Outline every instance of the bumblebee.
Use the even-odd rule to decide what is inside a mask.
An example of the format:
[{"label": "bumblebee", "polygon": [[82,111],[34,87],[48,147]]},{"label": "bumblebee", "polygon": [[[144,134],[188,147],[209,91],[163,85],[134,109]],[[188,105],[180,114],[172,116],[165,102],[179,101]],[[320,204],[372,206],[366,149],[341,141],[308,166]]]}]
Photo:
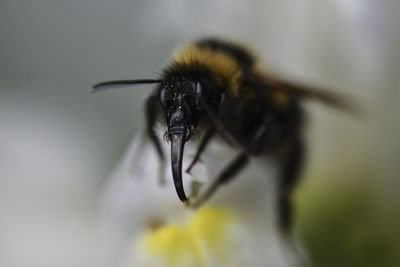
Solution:
[{"label": "bumblebee", "polygon": [[[304,112],[301,104],[304,99],[314,99],[331,106],[348,110],[352,107],[342,98],[333,94],[279,79],[260,70],[255,56],[241,45],[212,38],[198,41],[181,49],[176,53],[158,79],[146,79],[111,81],[96,84],[93,88],[94,92],[112,88],[142,84],[156,84],[155,88],[145,105],[147,135],[154,145],[161,162],[166,161],[159,137],[154,130],[159,118],[163,116],[166,129],[165,138],[171,142],[171,163],[173,180],[179,199],[187,205],[198,207],[210,198],[220,186],[232,180],[248,163],[253,157],[272,156],[278,160],[280,172],[278,179],[278,203],[280,222],[285,228],[290,223],[291,217],[290,194],[299,177],[304,159],[304,146],[302,130],[304,123]],[[238,153],[231,163],[223,169],[204,193],[194,202],[190,201],[184,191],[182,177],[182,162],[185,143],[192,139],[199,132],[203,133],[193,159],[186,171],[189,172],[198,161],[212,139],[218,138],[228,146],[233,146]]]}]

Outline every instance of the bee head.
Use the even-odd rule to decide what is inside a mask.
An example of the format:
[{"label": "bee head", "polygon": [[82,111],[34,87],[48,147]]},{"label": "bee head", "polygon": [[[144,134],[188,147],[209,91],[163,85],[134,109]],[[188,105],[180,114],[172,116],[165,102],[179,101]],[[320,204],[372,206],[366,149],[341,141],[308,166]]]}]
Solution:
[{"label": "bee head", "polygon": [[199,121],[202,115],[203,90],[200,82],[195,79],[191,79],[184,75],[169,75],[164,79],[148,79],[122,80],[110,81],[99,83],[93,86],[93,92],[127,86],[142,84],[151,84],[155,83],[159,84],[158,91],[162,108],[165,114],[167,130],[166,136],[171,142],[171,156],[172,170],[175,187],[179,197],[185,204],[189,202],[184,192],[182,180],[182,163],[184,144],[191,139]]},{"label": "bee head", "polygon": [[180,134],[184,137],[184,141],[189,141],[193,135],[193,131],[196,127],[201,117],[202,109],[201,105],[202,87],[199,82],[182,79],[173,78],[170,80],[161,82],[160,93],[160,99],[161,105],[165,113],[167,131],[166,136],[171,142],[174,134]]},{"label": "bee head", "polygon": [[170,80],[161,82],[160,87],[160,99],[161,105],[165,113],[167,131],[166,136],[171,142],[171,158],[172,170],[175,186],[179,197],[183,202],[187,203],[188,201],[183,190],[182,177],[182,163],[184,143],[190,140],[197,125],[201,117],[202,111],[201,99],[202,97],[202,87],[200,82],[189,80],[182,78],[176,78],[172,77]]}]

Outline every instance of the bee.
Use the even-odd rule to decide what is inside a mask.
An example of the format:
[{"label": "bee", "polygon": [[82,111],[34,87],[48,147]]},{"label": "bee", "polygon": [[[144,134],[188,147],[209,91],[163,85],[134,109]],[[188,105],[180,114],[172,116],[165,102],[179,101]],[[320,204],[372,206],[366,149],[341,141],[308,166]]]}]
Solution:
[{"label": "bee", "polygon": [[[179,199],[187,205],[197,207],[203,204],[217,191],[220,186],[229,182],[255,157],[268,156],[276,158],[279,163],[278,191],[278,204],[280,223],[285,227],[289,225],[291,218],[290,194],[299,178],[303,164],[305,151],[303,134],[304,112],[301,104],[304,99],[313,99],[328,105],[350,111],[352,106],[343,98],[328,92],[292,83],[263,72],[258,66],[256,57],[248,50],[241,45],[213,38],[204,39],[184,47],[175,54],[160,76],[155,79],[144,79],[109,81],[96,84],[93,88],[94,92],[112,88],[144,84],[156,84],[155,89],[145,103],[146,125],[146,132],[156,150],[161,162],[165,162],[165,156],[155,129],[159,117],[165,116],[162,122],[166,127],[165,138],[171,142],[171,164],[173,181]],[[227,146],[231,146],[237,151],[237,155],[230,164],[221,170],[210,186],[196,201],[192,202],[185,193],[182,178],[182,162],[185,143],[192,139],[199,131],[203,133],[195,154],[186,172],[190,172],[196,164],[212,139],[217,138]]]}]

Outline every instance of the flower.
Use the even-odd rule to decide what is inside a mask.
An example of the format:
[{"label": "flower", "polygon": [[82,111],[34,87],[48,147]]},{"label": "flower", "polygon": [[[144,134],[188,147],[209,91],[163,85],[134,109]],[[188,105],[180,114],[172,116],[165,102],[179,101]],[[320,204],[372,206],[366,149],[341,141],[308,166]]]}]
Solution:
[{"label": "flower", "polygon": [[[252,266],[272,266],[276,267],[301,266],[303,260],[295,243],[290,237],[281,233],[277,223],[275,169],[265,158],[254,158],[246,169],[241,172],[232,182],[219,189],[206,204],[196,210],[184,206],[179,200],[176,194],[169,168],[165,168],[165,184],[161,184],[158,178],[160,162],[152,145],[146,137],[136,137],[129,147],[126,154],[111,176],[104,195],[103,208],[104,217],[111,234],[115,255],[115,266],[138,267],[149,267]],[[190,192],[189,188],[200,187],[200,194],[210,183],[213,177],[236,156],[237,152],[223,144],[216,142],[211,142],[200,162],[192,169],[192,175],[184,173],[185,192]],[[188,143],[185,152],[184,164],[188,165],[194,153],[195,146]],[[164,144],[164,150],[169,151],[168,144]],[[168,156],[165,162],[170,162]]]}]

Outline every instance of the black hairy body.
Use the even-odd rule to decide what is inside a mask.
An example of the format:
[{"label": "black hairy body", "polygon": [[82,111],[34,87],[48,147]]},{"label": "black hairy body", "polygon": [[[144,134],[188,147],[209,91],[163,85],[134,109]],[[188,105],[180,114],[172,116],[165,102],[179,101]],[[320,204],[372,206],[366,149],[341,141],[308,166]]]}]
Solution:
[{"label": "black hairy body", "polygon": [[[175,187],[181,201],[191,206],[200,206],[212,196],[222,184],[229,182],[243,169],[252,158],[267,155],[275,159],[280,168],[278,183],[278,205],[280,224],[283,229],[287,229],[291,220],[290,194],[299,178],[304,159],[304,148],[302,132],[304,121],[302,102],[305,98],[315,99],[326,104],[346,109],[350,108],[345,101],[334,95],[281,80],[260,71],[255,57],[246,49],[238,45],[216,39],[205,39],[183,48],[176,54],[158,79],[115,81],[100,83],[94,87],[94,91],[121,86],[149,83],[157,84],[153,92],[145,104],[147,134],[154,145],[161,161],[164,162],[165,157],[160,142],[160,137],[153,131],[159,119],[166,127],[165,137],[171,141],[171,164]],[[186,171],[189,172],[199,159],[212,139],[219,138],[228,146],[234,147],[238,153],[234,160],[223,169],[205,193],[193,202],[185,194],[182,181],[182,160],[185,142],[189,141],[199,131],[203,133],[200,139],[196,154]]]}]

